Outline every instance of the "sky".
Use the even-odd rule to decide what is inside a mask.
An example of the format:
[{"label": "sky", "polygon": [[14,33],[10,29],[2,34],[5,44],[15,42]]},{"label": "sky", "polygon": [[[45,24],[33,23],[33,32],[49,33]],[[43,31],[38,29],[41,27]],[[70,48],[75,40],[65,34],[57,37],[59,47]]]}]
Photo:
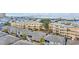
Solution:
[{"label": "sky", "polygon": [[75,18],[73,17],[78,18],[79,18],[79,13],[6,13],[6,16],[32,16],[41,17],[39,16],[46,17],[50,17],[51,16],[55,18],[59,17],[66,18]]}]

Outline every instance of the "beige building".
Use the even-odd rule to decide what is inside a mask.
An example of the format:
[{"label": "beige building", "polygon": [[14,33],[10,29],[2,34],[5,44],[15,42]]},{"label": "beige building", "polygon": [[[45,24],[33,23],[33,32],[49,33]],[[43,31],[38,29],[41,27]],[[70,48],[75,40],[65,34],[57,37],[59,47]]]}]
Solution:
[{"label": "beige building", "polygon": [[42,27],[43,24],[37,21],[30,21],[26,23],[25,24],[25,28],[34,29],[39,29],[37,30],[43,29],[43,25]]},{"label": "beige building", "polygon": [[11,26],[15,27],[16,26],[16,22],[13,21],[9,23],[11,23]]},{"label": "beige building", "polygon": [[26,22],[11,22],[11,26],[13,26],[19,28],[26,29],[39,30],[44,29],[43,25],[42,27],[43,24],[37,21],[30,21]]},{"label": "beige building", "polygon": [[53,33],[62,35],[62,32],[64,36],[64,32],[68,29],[65,27],[65,25],[57,23],[50,23],[49,25],[49,29],[52,30]]},{"label": "beige building", "polygon": [[49,25],[49,29],[52,30],[53,33],[59,35],[64,36],[66,36],[70,38],[73,36],[71,36],[67,33],[71,31],[69,31],[70,28],[74,28],[74,27],[70,25],[66,25],[58,23],[50,23]]},{"label": "beige building", "polygon": [[49,29],[51,29],[54,34],[57,34],[63,36],[67,36],[67,37],[72,39],[73,40],[77,39],[78,41],[79,39],[79,28],[78,27],[70,26],[72,25],[67,25],[56,23],[50,23],[49,25]]},{"label": "beige building", "polygon": [[73,41],[74,40],[76,40],[74,39],[79,40],[79,28],[69,28],[69,32],[68,30],[67,35],[71,37]]}]

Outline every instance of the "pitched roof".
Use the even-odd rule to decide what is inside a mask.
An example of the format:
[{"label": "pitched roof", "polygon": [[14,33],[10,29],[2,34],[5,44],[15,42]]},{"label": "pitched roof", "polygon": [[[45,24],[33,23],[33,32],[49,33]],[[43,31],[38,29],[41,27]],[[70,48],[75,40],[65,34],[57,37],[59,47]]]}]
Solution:
[{"label": "pitched roof", "polygon": [[19,40],[19,38],[9,35],[5,35],[5,36],[0,37],[0,45],[6,45],[11,44]]}]

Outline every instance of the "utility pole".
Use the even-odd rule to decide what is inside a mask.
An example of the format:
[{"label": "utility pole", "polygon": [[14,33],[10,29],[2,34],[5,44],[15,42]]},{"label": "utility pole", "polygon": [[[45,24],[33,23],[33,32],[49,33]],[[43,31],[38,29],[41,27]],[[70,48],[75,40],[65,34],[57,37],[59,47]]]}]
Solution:
[{"label": "utility pole", "polygon": [[67,32],[65,36],[65,45],[67,45],[68,35],[68,29],[67,27]]},{"label": "utility pole", "polygon": [[67,36],[65,34],[65,45],[67,45]]}]

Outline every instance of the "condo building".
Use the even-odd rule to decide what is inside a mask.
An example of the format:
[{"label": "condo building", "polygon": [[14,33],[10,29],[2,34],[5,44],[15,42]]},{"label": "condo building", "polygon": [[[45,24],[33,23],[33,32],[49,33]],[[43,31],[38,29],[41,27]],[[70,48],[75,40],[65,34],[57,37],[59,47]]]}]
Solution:
[{"label": "condo building", "polygon": [[74,26],[70,26],[58,23],[50,23],[49,25],[49,29],[52,30],[53,33],[58,35],[65,36],[67,33],[67,29],[72,27]]},{"label": "condo building", "polygon": [[26,23],[25,24],[25,28],[31,29],[35,29],[33,30],[38,29],[36,30],[44,29],[42,25],[43,25],[43,24],[37,21],[30,21]]},{"label": "condo building", "polygon": [[11,26],[13,26],[19,28],[26,29],[39,30],[44,29],[43,25],[42,27],[43,24],[37,21],[27,21],[29,22],[25,21],[26,22],[22,21],[20,22],[11,22]]},{"label": "condo building", "polygon": [[78,41],[79,37],[79,28],[77,27],[71,26],[73,25],[68,25],[57,23],[50,23],[49,25],[49,29],[52,30],[53,33],[57,35],[66,36],[70,39],[74,40],[77,39]]},{"label": "condo building", "polygon": [[71,40],[79,40],[79,28],[69,28],[69,31],[67,32],[68,36],[69,36],[73,39]]}]

